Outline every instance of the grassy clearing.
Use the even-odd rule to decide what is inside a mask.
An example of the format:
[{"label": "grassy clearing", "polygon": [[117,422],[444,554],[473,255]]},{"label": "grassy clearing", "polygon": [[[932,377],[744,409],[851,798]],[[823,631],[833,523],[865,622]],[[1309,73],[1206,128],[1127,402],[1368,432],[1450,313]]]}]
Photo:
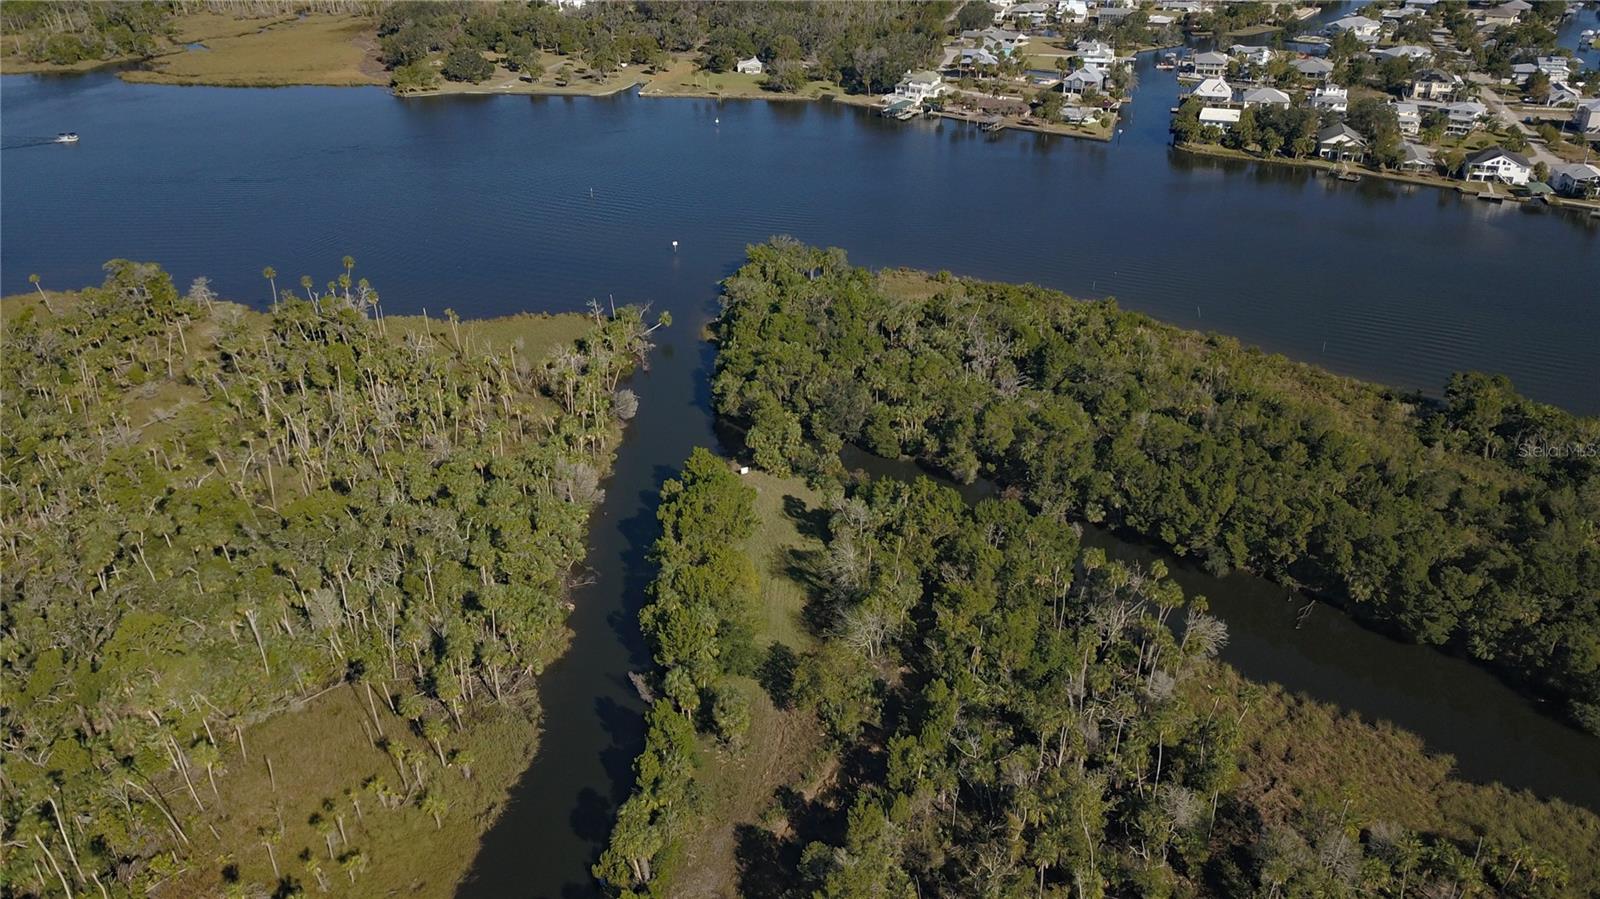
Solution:
[{"label": "grassy clearing", "polygon": [[[1573,884],[1600,884],[1600,816],[1586,809],[1497,785],[1480,785],[1453,777],[1451,757],[1429,753],[1419,737],[1385,722],[1373,723],[1333,706],[1288,693],[1276,684],[1265,684],[1243,718],[1241,793],[1263,809],[1285,815],[1311,801],[1335,806],[1349,799],[1351,819],[1369,824],[1386,820],[1413,830],[1440,833],[1471,845],[1481,836],[1502,846],[1533,845],[1563,861],[1570,869]],[[1234,670],[1216,665],[1215,675],[1207,679],[1234,716],[1244,711],[1235,699],[1246,681]]]},{"label": "grassy clearing", "polygon": [[[686,826],[680,841],[684,851],[673,867],[671,895],[703,897],[740,896],[741,850],[749,840],[770,841],[773,828],[783,829],[783,821],[769,819],[779,789],[796,784],[818,761],[823,745],[822,729],[810,713],[776,708],[756,680],[738,677],[737,683],[750,700],[751,724],[742,750],[728,750],[707,737],[702,745],[702,767],[696,774],[700,805],[696,819]],[[758,646],[778,641],[800,653],[816,644],[802,623],[801,613],[809,594],[801,573],[809,555],[823,548],[815,531],[821,498],[802,481],[753,471],[744,478],[756,491],[757,530],[745,546],[760,574],[761,594],[753,625]]]},{"label": "grassy clearing", "polygon": [[340,86],[386,84],[389,80],[373,56],[376,43],[373,21],[369,17],[320,15],[276,20],[232,20],[234,28],[229,28],[230,17],[207,14],[180,19],[180,32],[185,43],[204,42],[207,50],[179,49],[151,60],[146,67],[121,73],[124,79],[137,82],[231,86],[271,86],[307,84]]},{"label": "grassy clearing", "polygon": [[437,340],[449,343],[454,341],[458,332],[464,348],[476,347],[493,352],[502,352],[519,340],[518,354],[532,360],[539,360],[558,347],[571,345],[592,327],[592,321],[584,315],[576,313],[551,314],[535,313],[519,313],[513,315],[487,319],[460,320],[454,328],[447,319],[432,313],[425,319],[422,315],[389,316],[384,320],[391,333],[402,338],[413,333],[421,333],[425,330]]},{"label": "grassy clearing", "polygon": [[[372,712],[358,688],[344,685],[244,731],[242,753],[238,740],[219,738],[226,751],[217,772],[215,794],[201,771],[195,786],[206,809],[202,826],[190,826],[189,862],[169,880],[165,896],[221,895],[230,882],[263,885],[269,892],[288,882],[316,895],[323,880],[331,893],[343,896],[448,896],[471,864],[481,837],[534,752],[537,732],[533,710],[490,708],[443,741],[446,756],[459,749],[470,753],[471,765],[440,766],[435,750],[377,698],[375,707],[384,735],[421,760],[427,788],[444,797],[446,808],[438,825],[419,805],[414,773],[408,791],[393,760],[375,744]],[[181,780],[162,785],[167,801],[185,813],[195,804]],[[368,783],[380,777],[393,792],[407,797],[396,807],[384,808]]]},{"label": "grassy clearing", "polygon": [[732,72],[716,73],[698,70],[693,56],[681,56],[665,69],[650,78],[641,92],[641,96],[678,97],[706,97],[732,99],[813,100],[828,96],[843,95],[843,90],[839,86],[830,82],[817,80],[809,81],[797,92],[783,93],[766,90],[761,86],[764,76]]}]

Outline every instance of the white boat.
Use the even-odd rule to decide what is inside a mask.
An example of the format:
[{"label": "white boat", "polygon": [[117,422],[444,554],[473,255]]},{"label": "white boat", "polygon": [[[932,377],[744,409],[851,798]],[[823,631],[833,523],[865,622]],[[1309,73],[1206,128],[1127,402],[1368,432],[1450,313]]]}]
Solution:
[{"label": "white boat", "polygon": [[57,143],[75,143],[79,141],[79,137],[77,133],[73,132],[64,132],[58,134],[54,140]]}]

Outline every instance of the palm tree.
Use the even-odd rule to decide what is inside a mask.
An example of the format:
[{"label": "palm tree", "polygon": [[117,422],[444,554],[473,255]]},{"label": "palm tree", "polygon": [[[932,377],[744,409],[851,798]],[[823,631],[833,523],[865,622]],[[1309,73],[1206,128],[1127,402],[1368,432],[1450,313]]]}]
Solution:
[{"label": "palm tree", "polygon": [[448,806],[445,800],[435,792],[430,790],[424,793],[420,799],[419,805],[424,812],[432,816],[436,824],[436,829],[442,829],[442,816],[448,811]]},{"label": "palm tree", "polygon": [[277,303],[278,297],[275,284],[276,269],[271,266],[266,266],[262,272],[263,277],[269,281],[271,293],[271,303],[274,308]]},{"label": "palm tree", "polygon": [[313,282],[312,278],[308,275],[301,275],[300,284],[307,294],[309,300],[315,300],[311,290]]},{"label": "palm tree", "polygon": [[354,883],[356,874],[364,870],[366,866],[366,859],[363,853],[357,850],[351,850],[340,857],[341,866],[349,878],[351,883]]},{"label": "palm tree", "polygon": [[37,273],[29,275],[29,283],[33,285],[39,293],[47,312],[53,315],[54,311],[49,302],[48,296],[42,289],[40,285],[40,277]]}]

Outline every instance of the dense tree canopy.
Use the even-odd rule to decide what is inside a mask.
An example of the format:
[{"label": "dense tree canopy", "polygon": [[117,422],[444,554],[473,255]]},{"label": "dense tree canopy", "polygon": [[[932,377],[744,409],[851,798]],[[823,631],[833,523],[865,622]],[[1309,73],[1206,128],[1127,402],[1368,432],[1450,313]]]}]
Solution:
[{"label": "dense tree canopy", "polygon": [[[1292,808],[1269,805],[1241,787],[1240,723],[1251,705],[1249,690],[1210,660],[1228,639],[1225,626],[1171,581],[1160,562],[1144,569],[1079,546],[1078,531],[1055,514],[1035,514],[1014,498],[975,505],[929,480],[844,483],[823,475],[828,497],[825,549],[812,570],[810,624],[823,643],[765,682],[775,703],[792,708],[797,724],[825,730],[833,784],[811,796],[788,793],[786,837],[769,857],[745,856],[743,864],[770,866],[758,895],[832,897],[1330,896],[1568,896],[1564,867],[1528,846],[1466,845],[1434,834],[1415,833],[1330,796],[1309,798]],[[751,493],[722,461],[699,449],[663,492],[659,574],[643,616],[668,696],[656,701],[633,795],[624,805],[596,874],[623,896],[684,896],[674,863],[689,819],[703,812],[696,728],[723,729],[702,701],[728,669],[720,663],[726,586],[739,582],[716,557],[740,551],[749,532]]]},{"label": "dense tree canopy", "polygon": [[1600,732],[1600,456],[1600,423],[1519,397],[1503,376],[1455,375],[1439,401],[1395,393],[1261,353],[1222,336],[1177,330],[1104,302],[1084,303],[1035,287],[917,278],[917,290],[890,291],[870,272],[850,267],[842,254],[779,241],[750,249],[750,262],[726,282],[715,392],[719,410],[750,428],[749,442],[760,465],[786,465],[811,456],[801,439],[815,440],[823,455],[844,442],[857,442],[883,456],[912,455],[965,481],[984,475],[1019,491],[1033,507],[1125,527],[1221,571],[1241,567],[1323,594],[1416,641],[1454,647],[1565,699],[1577,720]]}]

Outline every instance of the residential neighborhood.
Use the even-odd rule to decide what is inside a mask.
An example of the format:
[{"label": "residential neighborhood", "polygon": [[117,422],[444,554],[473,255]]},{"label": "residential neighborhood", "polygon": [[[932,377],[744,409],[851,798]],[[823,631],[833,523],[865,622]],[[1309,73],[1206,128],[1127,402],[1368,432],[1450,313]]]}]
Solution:
[{"label": "residential neighborhood", "polygon": [[1596,174],[1600,151],[1600,72],[1557,39],[1557,31],[1574,8],[1565,4],[1531,4],[1523,0],[1451,2],[1432,0],[1379,0],[1313,31],[1289,35],[1269,46],[1231,45],[1226,52],[1198,49],[1177,56],[1173,64],[1185,88],[1173,116],[1173,136],[1181,146],[1280,161],[1324,164],[1347,181],[1370,175],[1458,185],[1487,199],[1594,200],[1600,189]]}]

